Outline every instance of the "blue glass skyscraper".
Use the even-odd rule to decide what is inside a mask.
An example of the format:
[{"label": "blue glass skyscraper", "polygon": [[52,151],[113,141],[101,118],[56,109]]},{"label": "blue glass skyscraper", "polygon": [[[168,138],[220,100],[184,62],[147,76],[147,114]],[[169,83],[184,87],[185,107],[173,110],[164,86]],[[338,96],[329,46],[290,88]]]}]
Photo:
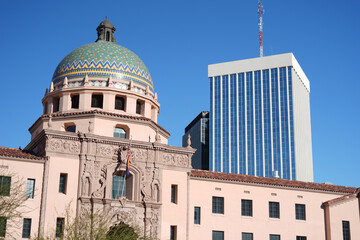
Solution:
[{"label": "blue glass skyscraper", "polygon": [[210,82],[210,154],[209,169],[215,171],[253,175],[257,176],[272,177],[276,172],[281,178],[296,180],[313,181],[312,149],[311,138],[310,107],[309,93],[310,89],[309,81],[292,53],[283,54],[251,59],[209,65],[208,73]]}]

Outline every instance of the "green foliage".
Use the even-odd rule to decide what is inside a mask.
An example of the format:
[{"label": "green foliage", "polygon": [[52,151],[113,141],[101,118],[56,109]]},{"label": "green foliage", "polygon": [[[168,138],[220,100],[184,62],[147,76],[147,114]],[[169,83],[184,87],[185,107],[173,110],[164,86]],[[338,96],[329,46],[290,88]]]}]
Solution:
[{"label": "green foliage", "polygon": [[124,223],[120,223],[120,224],[113,226],[110,229],[107,233],[106,236],[106,240],[136,240],[139,238],[139,234],[136,233],[135,229]]}]

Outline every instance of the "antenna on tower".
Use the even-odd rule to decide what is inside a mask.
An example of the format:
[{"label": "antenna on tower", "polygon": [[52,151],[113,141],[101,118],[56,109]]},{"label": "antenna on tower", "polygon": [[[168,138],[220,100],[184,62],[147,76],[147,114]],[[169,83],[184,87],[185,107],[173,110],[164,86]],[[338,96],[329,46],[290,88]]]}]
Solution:
[{"label": "antenna on tower", "polygon": [[259,35],[260,51],[260,57],[263,57],[263,24],[262,17],[264,13],[264,10],[261,2],[259,0],[258,5],[259,22],[258,24],[259,26]]}]

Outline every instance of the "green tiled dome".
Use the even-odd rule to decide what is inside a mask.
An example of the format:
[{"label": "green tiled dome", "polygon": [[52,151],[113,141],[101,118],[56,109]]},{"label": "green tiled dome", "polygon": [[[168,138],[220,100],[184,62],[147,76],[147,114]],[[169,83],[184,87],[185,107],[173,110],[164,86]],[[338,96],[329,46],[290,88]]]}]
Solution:
[{"label": "green tiled dome", "polygon": [[148,70],[140,58],[134,53],[126,48],[114,43],[106,41],[97,41],[97,42],[84,45],[74,50],[63,59],[57,67],[54,73],[52,80],[55,84],[61,81],[66,77],[70,80],[77,77],[86,75],[90,76],[94,76],[102,78],[107,78],[111,76],[115,81],[116,79],[130,82],[131,80],[146,87],[147,85],[154,92],[153,83]]}]

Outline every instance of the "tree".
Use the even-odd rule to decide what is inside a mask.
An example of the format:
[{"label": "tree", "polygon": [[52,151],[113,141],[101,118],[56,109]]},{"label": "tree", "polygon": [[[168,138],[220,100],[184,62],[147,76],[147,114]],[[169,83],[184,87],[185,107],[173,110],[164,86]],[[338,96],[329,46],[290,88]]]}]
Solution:
[{"label": "tree", "polygon": [[13,238],[17,238],[15,231],[18,227],[21,220],[22,215],[26,210],[24,204],[26,200],[26,196],[24,187],[24,181],[19,177],[5,168],[0,168],[0,237]]}]

